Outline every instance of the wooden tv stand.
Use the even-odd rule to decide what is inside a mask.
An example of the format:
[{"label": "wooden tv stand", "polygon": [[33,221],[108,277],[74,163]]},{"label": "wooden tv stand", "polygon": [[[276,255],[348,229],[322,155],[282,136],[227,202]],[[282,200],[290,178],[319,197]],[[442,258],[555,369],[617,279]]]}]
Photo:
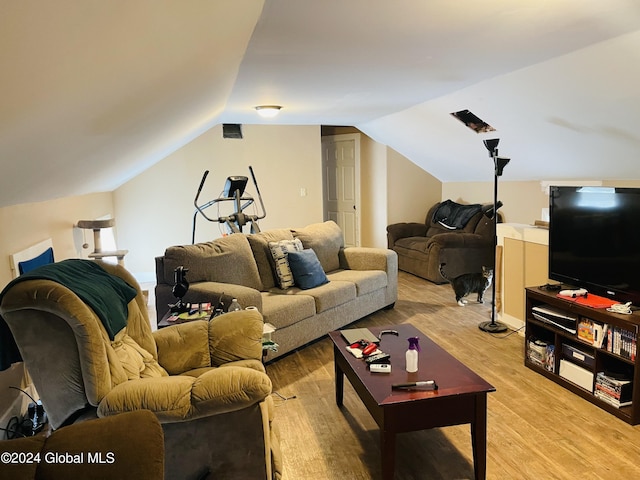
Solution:
[{"label": "wooden tv stand", "polygon": [[[626,422],[633,425],[640,424],[640,362],[637,354],[633,354],[640,329],[640,315],[636,312],[630,315],[612,313],[603,308],[591,308],[557,296],[557,292],[545,290],[539,287],[527,287],[526,292],[525,325],[525,366],[537,372]],[[631,405],[618,407],[596,396],[594,392],[597,373],[602,371],[622,373],[632,381]],[[532,309],[538,306],[549,306],[577,318],[576,333],[533,317]],[[586,324],[607,325],[610,332],[608,344],[601,347],[594,345],[577,333],[580,321]],[[547,361],[541,363],[537,355],[546,343],[548,351],[553,349],[553,354],[545,357]],[[580,375],[568,375],[569,370]],[[594,376],[589,387],[589,375]],[[561,377],[561,359],[564,367]],[[533,344],[533,340],[538,340],[538,345]]]}]

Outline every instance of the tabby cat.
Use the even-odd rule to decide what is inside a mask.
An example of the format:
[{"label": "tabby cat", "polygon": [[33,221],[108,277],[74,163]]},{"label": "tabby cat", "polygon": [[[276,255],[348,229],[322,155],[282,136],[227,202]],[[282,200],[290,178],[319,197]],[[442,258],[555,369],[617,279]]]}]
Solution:
[{"label": "tabby cat", "polygon": [[484,303],[484,294],[491,285],[493,277],[493,268],[482,266],[482,273],[471,273],[463,274],[455,278],[451,279],[444,273],[443,268],[446,264],[442,263],[440,266],[440,272],[443,277],[450,282],[455,293],[456,301],[460,306],[464,306],[468,302],[463,298],[472,293],[477,293],[477,303]]}]

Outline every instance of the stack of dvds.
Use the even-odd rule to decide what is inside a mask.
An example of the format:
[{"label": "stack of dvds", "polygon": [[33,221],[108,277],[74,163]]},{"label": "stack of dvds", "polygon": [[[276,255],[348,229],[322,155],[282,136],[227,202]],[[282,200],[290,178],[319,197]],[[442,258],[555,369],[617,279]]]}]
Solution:
[{"label": "stack of dvds", "polygon": [[545,367],[546,357],[547,343],[543,341],[536,339],[532,337],[527,343],[527,358],[533,363],[541,367]]},{"label": "stack of dvds", "polygon": [[613,376],[605,374],[605,372],[597,372],[594,392],[594,396],[618,408],[630,405],[632,404],[632,384],[631,380],[619,378],[614,378]]},{"label": "stack of dvds", "polygon": [[610,326],[607,333],[608,338],[606,347],[608,351],[629,359],[635,362],[637,351],[637,337],[636,333],[616,326]]}]

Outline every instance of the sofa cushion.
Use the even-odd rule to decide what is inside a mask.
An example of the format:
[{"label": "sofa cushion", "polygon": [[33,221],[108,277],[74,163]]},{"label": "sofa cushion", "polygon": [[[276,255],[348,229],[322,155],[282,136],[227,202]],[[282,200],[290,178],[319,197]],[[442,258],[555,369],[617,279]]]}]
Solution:
[{"label": "sofa cushion", "polygon": [[209,281],[242,285],[259,290],[263,289],[256,263],[250,246],[246,236],[242,234],[233,234],[210,242],[191,245],[173,246],[166,249],[164,259],[164,276],[172,285],[174,280],[174,270],[181,265],[189,269],[186,277],[189,282]]},{"label": "sofa cushion", "polygon": [[293,251],[288,254],[288,258],[290,269],[292,273],[295,285],[304,290],[319,286],[329,282],[329,281],[315,253],[312,249],[305,249],[301,251]]},{"label": "sofa cushion", "polygon": [[273,260],[277,283],[281,289],[286,289],[291,287],[295,284],[294,279],[290,266],[288,256],[291,253],[303,250],[302,242],[298,239],[291,240],[282,240],[278,242],[269,242],[269,247]]},{"label": "sofa cushion", "polygon": [[383,271],[379,270],[338,270],[327,275],[330,281],[344,281],[351,282],[355,284],[358,296],[362,296],[382,288],[386,288],[388,284],[387,274]]},{"label": "sofa cushion", "polygon": [[352,282],[334,281],[308,290],[304,290],[304,292],[313,295],[316,305],[316,312],[320,313],[353,300],[356,298],[356,287]]},{"label": "sofa cushion", "polygon": [[273,258],[269,248],[269,242],[277,242],[281,240],[293,240],[294,238],[290,229],[285,228],[281,229],[274,229],[249,235],[247,235],[259,273],[262,284],[262,290],[266,291],[278,285],[275,275]]},{"label": "sofa cushion", "polygon": [[356,298],[356,287],[354,283],[342,281],[333,281],[317,287],[305,290],[295,287],[285,290],[280,290],[274,289],[273,293],[280,293],[283,297],[304,296],[311,296],[315,303],[315,308],[316,314],[318,314],[335,307],[351,301]]},{"label": "sofa cushion", "polygon": [[344,241],[342,232],[339,226],[333,221],[327,221],[322,223],[312,224],[303,228],[296,229],[292,229],[293,236],[301,240],[305,248],[313,249],[317,256],[325,272],[330,272],[339,269],[340,265],[339,260],[340,249],[344,248]]},{"label": "sofa cushion", "polygon": [[316,314],[315,301],[313,297],[298,289],[294,288],[287,291],[290,292],[296,291],[300,293],[296,295],[284,295],[282,290],[274,289],[274,292],[262,292],[262,299],[263,308],[262,312],[265,322],[271,323],[277,329],[284,328],[307,318],[312,317]]},{"label": "sofa cushion", "polygon": [[423,254],[426,254],[428,250],[428,246],[431,241],[430,237],[406,237],[396,241],[394,248],[399,248],[419,252]]}]

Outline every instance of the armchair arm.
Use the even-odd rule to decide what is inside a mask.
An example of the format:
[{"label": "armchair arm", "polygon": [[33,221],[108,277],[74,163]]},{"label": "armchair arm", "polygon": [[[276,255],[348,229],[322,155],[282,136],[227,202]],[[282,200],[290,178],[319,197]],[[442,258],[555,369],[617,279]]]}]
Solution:
[{"label": "armchair arm", "polygon": [[208,341],[208,321],[193,321],[170,326],[153,332],[158,352],[158,363],[171,375],[177,375],[193,369],[211,366]]},{"label": "armchair arm", "polygon": [[241,310],[243,311],[230,312],[212,319],[209,323],[209,350],[212,365],[219,366],[229,362],[250,359],[261,360],[262,354],[263,319],[261,314],[255,310]]},{"label": "armchair arm", "polygon": [[484,236],[473,233],[452,232],[450,233],[441,233],[428,238],[427,248],[430,248],[433,244],[438,245],[442,248],[486,248],[491,246],[491,241]]},{"label": "armchair arm", "polygon": [[129,411],[145,409],[153,411],[162,423],[182,421],[240,410],[261,401],[271,393],[272,385],[268,376],[264,373],[248,368],[230,366],[225,368],[214,368],[198,377],[182,376],[151,378],[127,381],[116,386],[103,398],[98,407],[98,416],[103,417]]},{"label": "armchair arm", "polygon": [[175,325],[153,332],[158,352],[158,363],[171,375],[177,375],[194,369],[212,366],[220,366],[229,362],[251,359],[260,360],[262,353],[263,320],[261,314],[254,310],[242,310],[221,315],[209,321],[193,321]]},{"label": "armchair arm", "polygon": [[408,223],[400,223],[392,224],[387,226],[387,232],[388,248],[392,248],[398,239],[417,236],[425,237],[428,227],[425,223],[410,222]]}]

